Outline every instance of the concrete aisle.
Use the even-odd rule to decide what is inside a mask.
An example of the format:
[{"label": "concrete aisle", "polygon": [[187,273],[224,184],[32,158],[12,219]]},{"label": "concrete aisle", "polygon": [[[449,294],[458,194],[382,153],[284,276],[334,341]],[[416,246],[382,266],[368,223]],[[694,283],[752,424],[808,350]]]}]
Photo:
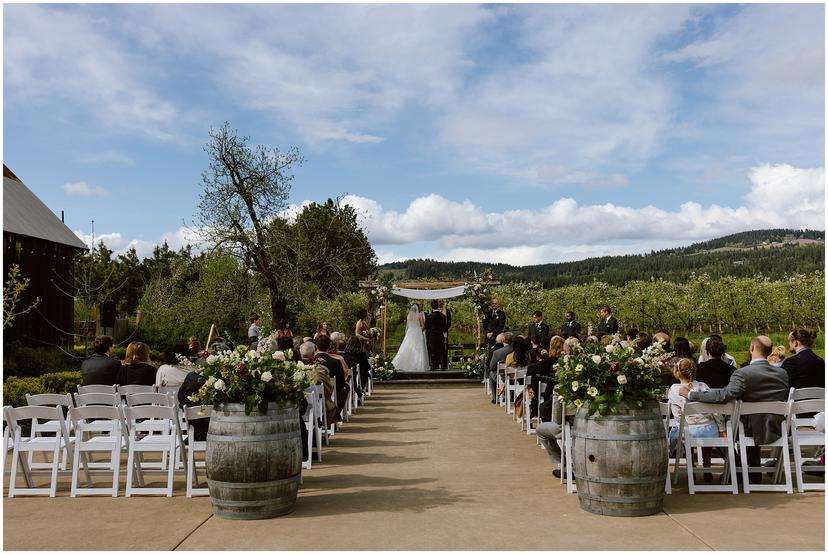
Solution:
[{"label": "concrete aisle", "polygon": [[4,549],[97,549],[288,550],[593,550],[824,549],[824,494],[814,492],[790,495],[771,493],[744,495],[713,494],[690,496],[681,489],[667,499],[664,513],[644,518],[609,518],[581,512],[576,495],[568,495],[553,475],[545,453],[477,388],[423,388],[394,386],[379,388],[323,453],[323,462],[306,473],[295,513],[282,518],[264,521],[225,521],[210,515],[209,499],[163,498],[28,498],[4,499]]}]

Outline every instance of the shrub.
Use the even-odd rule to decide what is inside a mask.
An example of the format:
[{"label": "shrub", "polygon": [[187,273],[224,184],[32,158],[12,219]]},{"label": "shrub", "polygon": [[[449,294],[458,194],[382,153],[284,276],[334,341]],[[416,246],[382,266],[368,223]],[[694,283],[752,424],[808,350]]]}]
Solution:
[{"label": "shrub", "polygon": [[47,393],[63,394],[77,392],[77,386],[82,384],[82,377],[80,372],[59,372],[42,375],[40,379],[45,390]]},{"label": "shrub", "polygon": [[26,405],[25,393],[34,394],[41,394],[47,392],[40,377],[35,377],[21,378],[13,376],[7,378],[3,385],[3,405],[10,405],[15,407]]},{"label": "shrub", "polygon": [[36,377],[46,373],[73,371],[78,371],[83,360],[83,356],[74,356],[53,348],[34,348],[22,346],[18,344],[8,344],[5,349],[4,370],[4,377],[14,376],[19,377]]}]

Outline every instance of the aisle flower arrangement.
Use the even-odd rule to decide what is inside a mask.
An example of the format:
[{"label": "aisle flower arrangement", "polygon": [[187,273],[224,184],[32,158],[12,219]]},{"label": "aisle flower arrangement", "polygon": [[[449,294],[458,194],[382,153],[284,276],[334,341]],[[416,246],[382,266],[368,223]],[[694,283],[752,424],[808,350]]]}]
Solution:
[{"label": "aisle flower arrangement", "polygon": [[461,365],[466,378],[482,379],[486,368],[486,360],[487,356],[486,352],[482,350],[472,355],[463,357]]},{"label": "aisle flower arrangement", "polygon": [[671,357],[657,341],[640,354],[616,335],[610,344],[603,346],[597,343],[591,343],[574,347],[572,354],[563,356],[555,366],[559,400],[580,407],[588,403],[589,414],[599,413],[603,415],[619,413],[619,406],[622,402],[632,406],[643,407],[647,401],[660,398],[666,392],[661,377],[665,361]]},{"label": "aisle flower arrangement", "polygon": [[215,406],[224,403],[242,403],[248,416],[255,408],[265,414],[269,402],[275,402],[280,405],[291,403],[297,405],[302,401],[305,389],[313,383],[311,371],[313,367],[291,359],[293,352],[274,350],[275,340],[269,337],[260,342],[259,350],[251,350],[243,345],[214,355],[203,352],[204,366],[195,368],[206,380],[198,392],[189,397],[192,401]]},{"label": "aisle flower arrangement", "polygon": [[390,380],[393,378],[395,369],[390,356],[384,355],[382,353],[378,353],[368,358],[373,371],[374,379],[379,381]]}]

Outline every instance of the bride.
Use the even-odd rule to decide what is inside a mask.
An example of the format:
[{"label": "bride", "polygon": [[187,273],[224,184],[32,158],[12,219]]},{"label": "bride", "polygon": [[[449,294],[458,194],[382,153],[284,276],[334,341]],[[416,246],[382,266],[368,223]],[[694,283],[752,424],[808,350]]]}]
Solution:
[{"label": "bride", "polygon": [[411,307],[407,319],[406,334],[397,354],[392,361],[394,368],[399,371],[429,371],[429,366],[428,355],[424,330],[425,324],[425,319],[424,315],[420,310],[419,303],[414,303]]}]

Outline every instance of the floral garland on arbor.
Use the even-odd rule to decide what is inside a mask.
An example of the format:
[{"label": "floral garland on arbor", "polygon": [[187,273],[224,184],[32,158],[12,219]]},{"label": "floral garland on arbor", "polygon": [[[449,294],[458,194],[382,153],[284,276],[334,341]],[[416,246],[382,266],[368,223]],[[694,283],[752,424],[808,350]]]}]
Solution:
[{"label": "floral garland on arbor", "polygon": [[489,308],[491,285],[493,278],[491,269],[485,268],[479,276],[476,272],[471,276],[467,278],[465,283],[466,289],[466,296],[472,300],[476,314],[482,314]]}]

